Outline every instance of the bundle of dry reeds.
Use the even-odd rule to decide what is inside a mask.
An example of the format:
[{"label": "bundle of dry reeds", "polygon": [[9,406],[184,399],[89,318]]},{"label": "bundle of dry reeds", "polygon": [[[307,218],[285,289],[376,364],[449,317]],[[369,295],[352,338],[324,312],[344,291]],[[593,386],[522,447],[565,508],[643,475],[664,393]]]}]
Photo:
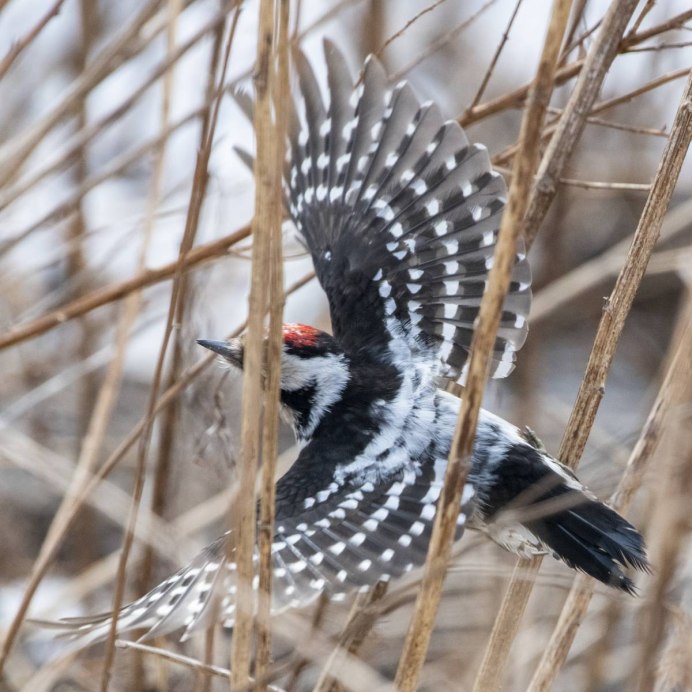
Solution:
[{"label": "bundle of dry reeds", "polygon": [[[692,576],[690,554],[692,335],[692,174],[685,160],[692,132],[692,11],[682,2],[557,0],[549,3],[350,0],[317,3],[283,0],[151,0],[144,2],[0,0],[0,80],[3,96],[0,106],[0,401],[0,688],[9,690],[282,689],[579,690],[692,689]],[[405,76],[490,148],[494,163],[509,178],[509,199],[481,316],[443,505],[456,506],[480,403],[518,424],[534,427],[548,448],[645,532],[654,573],[639,581],[640,597],[623,597],[549,560],[515,561],[469,532],[449,561],[453,514],[440,511],[425,569],[398,583],[356,596],[347,608],[323,600],[308,609],[269,618],[269,556],[275,475],[292,457],[290,436],[277,423],[277,363],[282,316],[326,326],[327,312],[307,260],[282,234],[280,179],[291,45],[312,52],[324,35],[334,39],[359,64],[370,51],[385,61],[394,81]],[[229,524],[241,528],[237,551],[243,604],[251,602],[251,551],[257,539],[261,554],[258,614],[241,607],[232,640],[219,628],[180,644],[173,636],[142,645],[115,639],[85,652],[69,651],[25,622],[116,609],[175,569]],[[529,341],[509,382],[486,388],[485,373],[516,241],[521,236],[531,252],[535,292]],[[193,347],[196,337],[218,336],[247,329],[247,359],[242,388]],[[251,136],[232,94],[254,88],[256,146],[255,185],[229,146]],[[261,388],[261,340],[268,324],[271,344],[266,388]],[[261,500],[261,529],[255,537],[255,488]]]}]

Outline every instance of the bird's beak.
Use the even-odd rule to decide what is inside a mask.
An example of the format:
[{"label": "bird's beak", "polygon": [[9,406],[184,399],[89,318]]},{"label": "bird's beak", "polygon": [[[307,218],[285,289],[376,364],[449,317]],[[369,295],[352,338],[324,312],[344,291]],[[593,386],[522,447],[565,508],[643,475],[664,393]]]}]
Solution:
[{"label": "bird's beak", "polygon": [[228,362],[237,367],[242,367],[243,363],[243,349],[240,340],[236,339],[232,339],[228,341],[221,341],[198,339],[197,343],[203,347],[208,349],[224,358]]}]

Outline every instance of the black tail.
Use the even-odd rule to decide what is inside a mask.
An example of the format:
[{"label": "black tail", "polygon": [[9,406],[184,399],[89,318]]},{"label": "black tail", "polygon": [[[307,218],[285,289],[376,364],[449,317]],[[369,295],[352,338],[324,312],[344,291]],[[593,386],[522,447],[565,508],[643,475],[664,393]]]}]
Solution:
[{"label": "black tail", "polygon": [[580,570],[604,583],[630,593],[635,593],[634,582],[623,573],[623,568],[631,567],[644,571],[650,571],[643,538],[635,528],[612,509],[596,500],[571,472],[546,454],[526,444],[513,444],[491,462],[492,471],[484,474],[487,485],[481,484],[481,499],[484,506],[485,520],[498,526],[509,518],[508,526],[520,524],[530,531],[537,540],[527,539],[526,543],[520,545],[516,540],[517,532],[489,531],[498,542],[521,555],[534,553],[541,548],[547,549],[571,567]]},{"label": "black tail", "polygon": [[558,510],[536,519],[522,522],[560,559],[570,566],[586,573],[604,583],[632,594],[636,593],[634,582],[622,572],[621,567],[632,567],[645,571],[649,570],[643,538],[633,526],[609,507],[574,490],[569,490],[552,496],[551,500],[573,505],[568,509]]}]

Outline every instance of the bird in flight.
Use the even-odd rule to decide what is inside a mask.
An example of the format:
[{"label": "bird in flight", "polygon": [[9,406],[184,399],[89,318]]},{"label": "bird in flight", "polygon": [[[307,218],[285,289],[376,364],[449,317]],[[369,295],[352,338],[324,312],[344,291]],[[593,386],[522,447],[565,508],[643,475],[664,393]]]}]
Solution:
[{"label": "bird in flight", "polygon": [[[356,88],[343,55],[330,42],[324,42],[329,97],[325,100],[309,63],[300,52],[294,57],[299,86],[291,107],[284,185],[287,208],[300,236],[312,257],[317,277],[328,298],[333,335],[299,323],[283,326],[280,400],[301,452],[276,487],[276,518],[273,545],[272,603],[274,612],[306,605],[323,592],[336,601],[354,590],[400,576],[424,562],[461,401],[438,387],[444,379],[464,382],[474,326],[491,265],[507,188],[501,176],[493,171],[485,147],[470,142],[456,121],[444,121],[435,103],[421,104],[405,80],[391,88],[381,64],[371,56]],[[608,585],[632,594],[634,585],[624,568],[649,569],[642,537],[632,525],[593,496],[566,467],[537,446],[531,436],[491,413],[482,409],[457,525],[456,540],[466,528],[482,531],[503,547],[522,557],[546,553]],[[224,553],[225,537],[218,538],[188,565],[118,613],[117,633],[145,629],[144,639],[180,630],[182,639],[218,620],[228,628],[234,624],[236,580],[235,563]],[[491,377],[502,378],[511,372],[517,351],[525,341],[531,296],[529,267],[523,249],[518,250],[491,360]],[[60,621],[65,633],[88,643],[106,638],[112,621],[109,615]],[[227,341],[198,341],[236,369],[244,366],[243,338]]]}]

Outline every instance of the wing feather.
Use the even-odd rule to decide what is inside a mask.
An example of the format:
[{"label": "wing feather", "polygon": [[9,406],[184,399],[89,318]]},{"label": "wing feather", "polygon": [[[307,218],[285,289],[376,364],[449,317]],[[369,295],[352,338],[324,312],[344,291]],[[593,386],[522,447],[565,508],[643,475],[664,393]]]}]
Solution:
[{"label": "wing feather", "polygon": [[[384,70],[373,56],[366,61],[362,82],[354,88],[345,60],[332,43],[324,45],[328,72],[328,104],[323,103],[314,75],[304,55],[297,58],[300,90],[294,101],[295,121],[301,125],[290,133],[291,166],[288,181],[291,214],[311,253],[319,280],[328,296],[335,337],[347,352],[366,348],[387,358],[423,356],[441,359],[440,373],[463,381],[474,327],[493,254],[506,194],[504,180],[493,170],[485,147],[470,143],[460,126],[454,121],[445,122],[434,103],[420,104],[406,81],[389,90]],[[492,359],[492,376],[505,376],[513,368],[514,354],[525,342],[530,301],[530,273],[523,250],[519,249]]]}]

